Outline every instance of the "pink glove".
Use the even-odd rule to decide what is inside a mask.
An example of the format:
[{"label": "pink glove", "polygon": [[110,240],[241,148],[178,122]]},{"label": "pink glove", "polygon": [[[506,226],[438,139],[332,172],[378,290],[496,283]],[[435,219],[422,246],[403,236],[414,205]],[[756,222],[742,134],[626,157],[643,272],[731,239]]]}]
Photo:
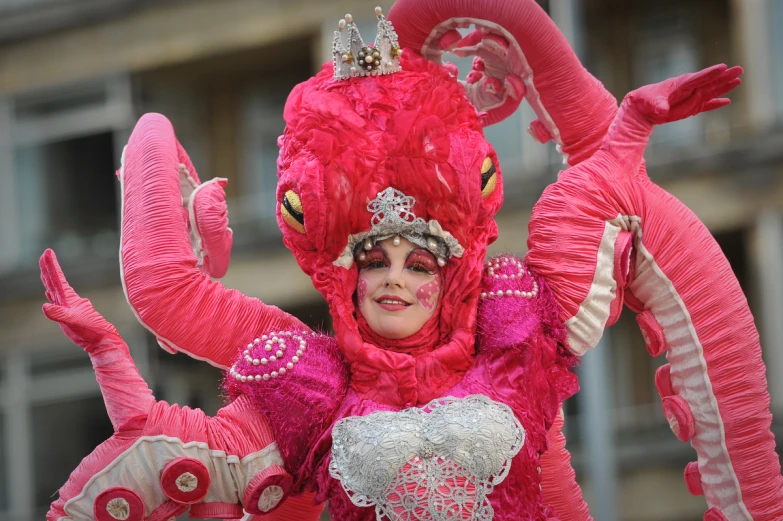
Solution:
[{"label": "pink glove", "polygon": [[741,69],[722,65],[634,91],[626,97],[600,151],[587,161],[562,173],[558,182],[548,187],[532,212],[527,262],[547,279],[560,304],[560,316],[567,326],[571,350],[580,355],[597,344],[605,327],[615,321],[624,300],[636,312],[651,354],[656,356],[666,352],[670,365],[661,378],[664,411],[678,439],[690,442],[698,454],[698,468],[690,476],[700,481],[713,518],[775,520],[783,518],[783,481],[770,427],[769,399],[758,337],[746,300],[723,254],[703,224],[680,202],[650,181],[642,165],[642,154],[654,124],[676,120],[725,105],[728,101],[718,97],[736,87]]},{"label": "pink glove", "polygon": [[83,460],[60,491],[47,516],[48,521],[67,519],[93,519],[97,521],[165,521],[190,509],[190,516],[197,518],[239,518],[246,512],[260,514],[271,512],[281,503],[292,483],[291,477],[283,468],[283,462],[265,418],[251,407],[249,401],[242,395],[212,418],[199,411],[155,401],[150,390],[137,371],[126,346],[114,327],[96,312],[88,300],[79,297],[67,283],[52,251],[47,249],[40,261],[42,278],[50,304],[44,304],[44,314],[59,324],[68,337],[84,348],[90,356],[115,433]]},{"label": "pink glove", "polygon": [[[222,231],[228,229],[221,180],[199,185],[195,170],[183,148],[179,145],[170,122],[159,114],[147,114],[140,119],[123,154],[123,165],[119,173],[123,200],[121,260],[122,280],[129,303],[142,324],[157,336],[162,347],[170,352],[182,351],[225,370],[247,337],[273,330],[308,329],[292,316],[213,281],[197,268],[202,260],[207,272],[218,273],[226,269],[230,240]],[[201,261],[193,252],[207,248]],[[197,215],[213,216],[202,221]],[[190,232],[197,230],[198,237],[189,234],[189,222]]]}]

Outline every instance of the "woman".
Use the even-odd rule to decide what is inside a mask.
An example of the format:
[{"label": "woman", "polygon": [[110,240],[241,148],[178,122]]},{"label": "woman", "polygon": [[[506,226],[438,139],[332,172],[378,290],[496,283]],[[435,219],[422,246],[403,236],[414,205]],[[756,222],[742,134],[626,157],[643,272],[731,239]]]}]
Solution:
[{"label": "woman", "polygon": [[[331,308],[336,336],[317,335],[291,316],[209,280],[225,271],[230,242],[220,179],[202,184],[165,117],[145,115],[131,135],[120,173],[123,192],[122,278],[131,308],[167,351],[182,351],[227,370],[226,387],[233,401],[214,418],[154,401],[135,372],[116,332],[68,288],[51,253],[44,254],[41,267],[52,305],[44,311],[91,354],[117,432],[83,462],[52,507],[49,519],[167,519],[188,509],[194,516],[237,518],[243,513],[302,519],[327,499],[335,519],[588,519],[559,431],[558,408],[578,387],[568,368],[576,356],[593,347],[626,302],[637,314],[652,354],[667,352],[670,362],[657,378],[667,416],[677,437],[692,443],[699,456],[698,466],[689,466],[690,485],[704,489],[710,519],[776,519],[781,516],[783,483],[773,441],[758,339],[741,292],[717,246],[695,216],[647,179],[641,156],[653,126],[723,106],[742,69],[719,66],[633,91],[620,107],[580,65],[547,16],[531,1],[401,1],[389,13],[395,27],[380,14],[375,46],[366,46],[348,15],[335,35],[334,62],[292,92],[285,108],[286,130],[280,141],[278,219],[286,243]],[[555,139],[570,166],[533,209],[528,258],[498,257],[485,264],[486,248],[498,235],[493,217],[502,203],[502,172],[481,128],[511,114],[525,98],[540,117],[531,130],[540,140]],[[478,57],[464,87],[439,60],[445,50]],[[465,37],[456,29],[472,23],[479,28]]]}]

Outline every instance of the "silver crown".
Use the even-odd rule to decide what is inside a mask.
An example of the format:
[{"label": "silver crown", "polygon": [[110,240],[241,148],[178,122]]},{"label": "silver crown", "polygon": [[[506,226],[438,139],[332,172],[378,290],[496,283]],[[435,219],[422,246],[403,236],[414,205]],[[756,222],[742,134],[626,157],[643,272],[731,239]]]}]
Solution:
[{"label": "silver crown", "polygon": [[[334,32],[333,49],[334,71],[334,79],[342,80],[354,77],[372,76],[390,74],[400,71],[399,58],[402,51],[399,46],[397,35],[391,23],[385,19],[381,7],[376,7],[375,12],[378,20],[376,40],[373,47],[365,44],[352,17],[349,13],[338,24],[339,30]],[[342,33],[347,29],[348,36],[348,49],[343,42]]]}]

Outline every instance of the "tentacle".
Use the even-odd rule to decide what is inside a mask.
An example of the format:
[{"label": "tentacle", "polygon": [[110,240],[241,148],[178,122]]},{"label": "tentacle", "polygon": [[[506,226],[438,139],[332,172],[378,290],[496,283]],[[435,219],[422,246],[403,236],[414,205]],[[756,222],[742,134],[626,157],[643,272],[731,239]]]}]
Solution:
[{"label": "tentacle", "polygon": [[[443,52],[452,50],[459,55],[475,54],[485,61],[484,71],[477,71],[467,89],[478,109],[487,112],[487,124],[498,122],[513,112],[524,96],[540,119],[532,126],[535,136],[545,140],[550,136],[555,140],[571,165],[579,163],[597,150],[617,110],[617,102],[600,82],[585,70],[563,36],[549,17],[533,0],[451,0],[445,1],[398,0],[388,15],[398,33],[401,47],[421,53],[424,57],[440,62]],[[470,26],[474,24],[481,30],[463,39],[456,29]],[[502,85],[499,96],[487,97],[487,89],[491,84]]]},{"label": "tentacle", "polygon": [[[699,477],[710,511],[731,520],[774,520],[783,518],[783,479],[771,429],[769,402],[759,340],[747,302],[725,256],[705,226],[682,203],[649,180],[643,168],[636,169],[651,127],[653,114],[630,99],[603,147],[593,158],[567,171],[554,185],[549,186],[532,213],[527,262],[548,281],[559,302],[561,319],[565,320],[572,349],[579,354],[595,346],[605,327],[619,314],[617,303],[625,300],[636,312],[651,354],[666,353],[671,368],[657,377],[658,386],[664,394],[664,411],[675,434],[683,441],[689,441],[697,452]],[[688,101],[682,114],[672,104],[667,122],[692,111]],[[714,108],[710,98],[698,102],[699,111]],[[707,85],[708,98],[722,91]],[[736,70],[722,78],[731,85]],[[631,250],[623,236],[633,239]]]},{"label": "tentacle", "polygon": [[[140,119],[123,154],[123,166],[120,172],[123,206],[121,265],[123,285],[129,303],[141,323],[158,337],[162,346],[173,352],[180,351],[225,369],[239,347],[259,331],[293,329],[307,329],[297,319],[275,307],[266,305],[235,290],[228,289],[199,271],[188,233],[189,214],[183,203],[181,186],[198,186],[198,179],[189,158],[177,141],[171,123],[159,114],[147,114]],[[219,247],[225,250],[226,242],[218,240]]]},{"label": "tentacle", "polygon": [[119,432],[130,425],[135,419],[146,417],[155,400],[151,391],[139,373],[131,357],[127,346],[113,325],[96,312],[89,300],[80,297],[69,285],[62,272],[53,251],[48,249],[40,259],[41,274],[50,304],[45,304],[43,310],[47,318],[58,323],[66,335],[88,353],[94,369],[96,378],[102,393],[107,411],[115,432]]},{"label": "tentacle", "polygon": [[562,408],[554,421],[548,435],[550,444],[548,450],[542,454],[540,462],[542,471],[541,485],[545,504],[553,508],[558,519],[562,521],[592,521],[587,505],[583,498],[580,486],[576,481],[575,472],[570,463],[571,457],[565,446],[566,441],[562,431],[564,421]]}]

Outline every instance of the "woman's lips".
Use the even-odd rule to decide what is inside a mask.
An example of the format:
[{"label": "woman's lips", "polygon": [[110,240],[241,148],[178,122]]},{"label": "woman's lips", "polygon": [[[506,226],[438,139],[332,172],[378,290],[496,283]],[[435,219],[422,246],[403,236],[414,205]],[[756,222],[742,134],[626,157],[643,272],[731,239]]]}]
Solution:
[{"label": "woman's lips", "polygon": [[374,300],[382,309],[389,311],[400,311],[405,309],[411,305],[411,304],[404,300],[399,297],[388,295],[384,295]]}]

